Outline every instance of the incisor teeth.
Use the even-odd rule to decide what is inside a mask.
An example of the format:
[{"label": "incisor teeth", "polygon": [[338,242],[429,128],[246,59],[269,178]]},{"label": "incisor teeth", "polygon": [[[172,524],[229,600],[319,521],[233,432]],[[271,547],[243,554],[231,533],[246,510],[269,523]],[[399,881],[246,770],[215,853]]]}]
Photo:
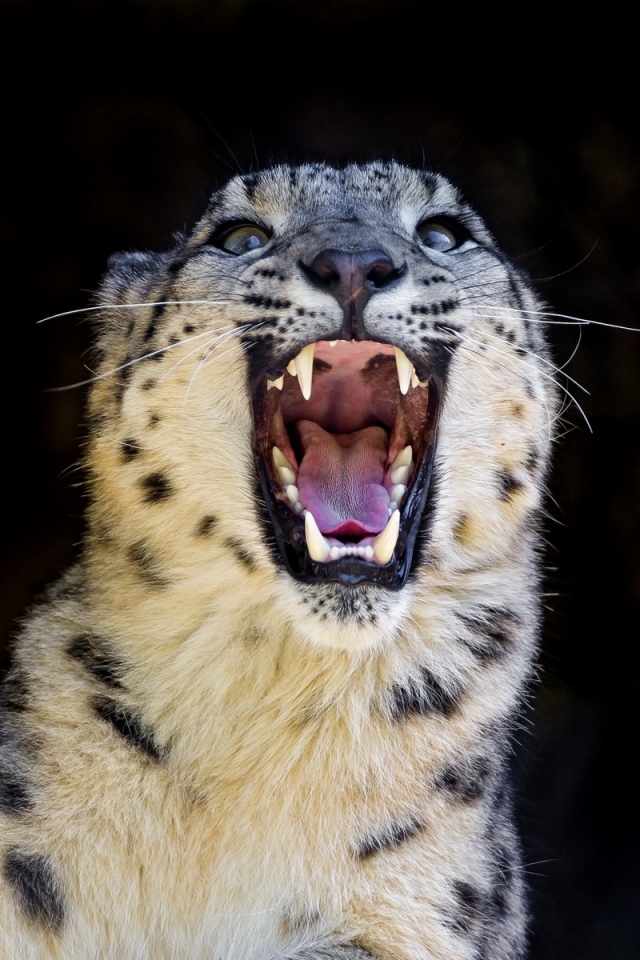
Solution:
[{"label": "incisor teeth", "polygon": [[325,562],[331,556],[331,548],[327,540],[323,537],[311,512],[308,510],[305,516],[305,536],[307,548],[310,558],[317,562]]},{"label": "incisor teeth", "polygon": [[400,503],[405,494],[407,489],[406,484],[398,483],[393,486],[389,492],[390,501],[394,501],[398,504]]},{"label": "incisor teeth", "polygon": [[417,388],[420,384],[420,383],[419,379],[414,369],[412,373],[411,381],[411,385],[413,388]]},{"label": "incisor teeth", "polygon": [[314,361],[315,343],[310,343],[302,349],[295,359],[300,388],[304,399],[309,400],[312,392],[313,363]]},{"label": "incisor teeth", "polygon": [[267,389],[274,387],[281,391],[282,391],[283,387],[284,379],[284,375],[275,380],[271,380],[267,379]]},{"label": "incisor teeth", "polygon": [[328,341],[330,347],[335,347],[336,343],[337,345],[338,340],[330,340],[332,341]]},{"label": "incisor teeth", "polygon": [[285,492],[291,504],[295,506],[300,500],[298,487],[293,483],[292,483],[285,486]]},{"label": "incisor teeth", "polygon": [[292,359],[287,366],[286,369],[292,377],[298,376],[297,375],[296,359]]},{"label": "incisor teeth", "polygon": [[373,555],[378,562],[383,565],[389,562],[393,554],[398,539],[400,519],[400,513],[397,509],[391,515],[385,527],[372,543]]},{"label": "incisor teeth", "polygon": [[412,380],[412,376],[414,372],[413,366],[403,351],[399,347],[394,347],[395,356],[399,385],[400,390],[403,395],[407,393]]},{"label": "incisor teeth", "polygon": [[[411,471],[413,458],[413,453],[411,445],[408,445],[399,452],[391,465],[390,478],[393,485],[407,485]],[[391,499],[398,499],[395,497],[391,497],[390,493]]]}]

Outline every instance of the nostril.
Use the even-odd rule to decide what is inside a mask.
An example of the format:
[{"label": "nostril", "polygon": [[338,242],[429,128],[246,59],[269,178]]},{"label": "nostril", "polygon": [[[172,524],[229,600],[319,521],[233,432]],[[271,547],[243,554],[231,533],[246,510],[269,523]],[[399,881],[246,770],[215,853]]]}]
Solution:
[{"label": "nostril", "polygon": [[366,276],[366,280],[376,289],[383,289],[402,277],[405,271],[404,267],[400,268],[396,268],[391,260],[385,257],[384,259],[376,261],[370,268]]}]

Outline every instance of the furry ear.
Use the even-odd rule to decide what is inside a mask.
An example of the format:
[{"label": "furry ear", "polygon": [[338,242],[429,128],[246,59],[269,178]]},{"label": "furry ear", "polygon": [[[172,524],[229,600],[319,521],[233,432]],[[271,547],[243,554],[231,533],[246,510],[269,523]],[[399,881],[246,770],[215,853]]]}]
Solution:
[{"label": "furry ear", "polygon": [[167,261],[172,255],[143,252],[121,252],[113,255],[108,259],[107,273],[103,276],[96,297],[96,303],[104,308],[95,319],[94,335],[98,349],[104,350],[108,345],[106,340],[111,332],[119,334],[141,315],[138,310],[118,309],[120,305],[137,303],[142,304],[155,301],[158,296],[158,282],[166,269]]},{"label": "furry ear", "polygon": [[157,255],[145,252],[127,251],[123,251],[112,254],[109,258],[107,262],[108,273],[120,276],[125,276],[130,279],[142,276],[149,271],[157,260]]}]

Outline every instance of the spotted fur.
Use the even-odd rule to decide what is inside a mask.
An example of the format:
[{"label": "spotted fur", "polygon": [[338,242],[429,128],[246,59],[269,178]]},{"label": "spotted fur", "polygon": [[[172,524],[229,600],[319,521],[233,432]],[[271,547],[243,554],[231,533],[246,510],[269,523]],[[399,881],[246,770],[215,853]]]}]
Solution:
[{"label": "spotted fur", "polygon": [[[323,165],[279,168],[232,179],[215,197],[194,230],[166,254],[123,254],[112,258],[100,295],[96,328],[97,374],[89,402],[88,531],[80,561],[26,619],[0,703],[0,957],[24,960],[152,960],[371,960],[515,960],[524,956],[527,913],[504,760],[515,718],[529,679],[539,623],[537,531],[556,404],[533,291],[499,251],[479,218],[441,176],[375,162],[336,170]],[[278,492],[271,503],[257,475],[253,402],[306,344],[334,338],[347,308],[311,274],[316,251],[383,251],[396,272],[355,313],[353,337],[396,346],[413,359],[418,380],[434,377],[443,387],[431,483],[405,581],[392,587],[373,581],[345,582],[351,561],[336,565],[344,579],[292,574],[272,512],[287,506]],[[444,252],[426,247],[416,230],[420,223],[439,219],[460,231],[457,246]],[[268,239],[238,256],[223,247],[224,230],[237,223],[257,224]],[[367,367],[367,376],[381,376],[385,357]]]}]

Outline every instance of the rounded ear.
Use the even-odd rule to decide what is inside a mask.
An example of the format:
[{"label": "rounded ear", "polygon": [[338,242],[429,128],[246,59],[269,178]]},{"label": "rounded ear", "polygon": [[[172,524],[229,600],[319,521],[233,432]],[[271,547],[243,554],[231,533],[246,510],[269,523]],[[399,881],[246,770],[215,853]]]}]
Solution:
[{"label": "rounded ear", "polygon": [[159,261],[160,255],[151,253],[122,251],[111,255],[107,262],[107,270],[106,281],[113,280],[117,282],[126,283],[142,277],[150,272]]}]

